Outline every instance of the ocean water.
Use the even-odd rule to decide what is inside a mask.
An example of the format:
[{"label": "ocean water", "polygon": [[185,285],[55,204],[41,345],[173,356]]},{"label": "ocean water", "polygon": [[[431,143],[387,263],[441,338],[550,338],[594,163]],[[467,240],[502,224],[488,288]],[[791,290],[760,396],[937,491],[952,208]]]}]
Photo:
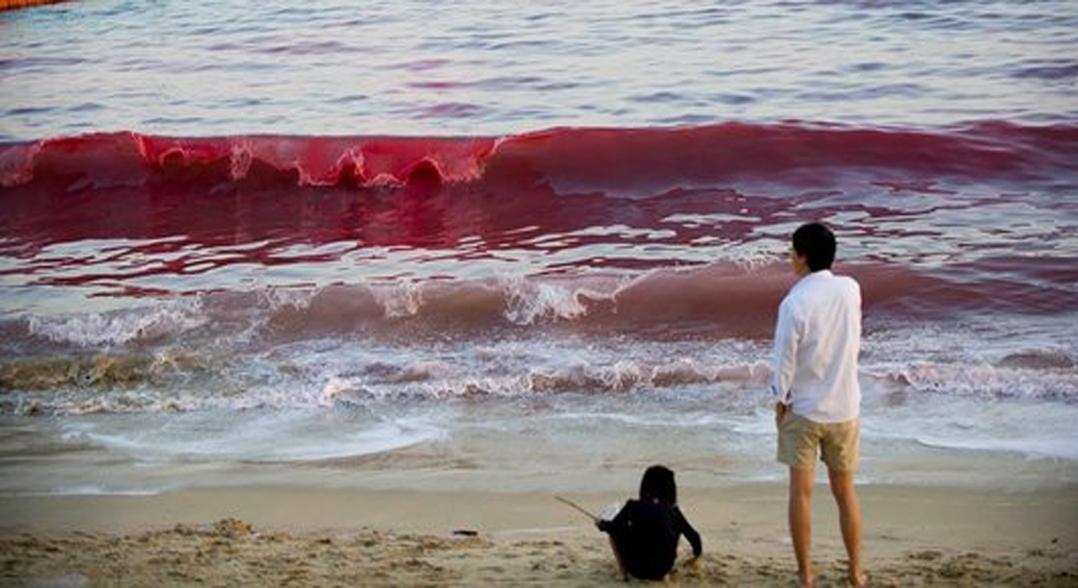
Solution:
[{"label": "ocean water", "polygon": [[768,382],[771,333],[778,303],[794,279],[785,261],[789,233],[804,220],[825,220],[839,235],[838,271],[858,278],[864,293],[862,482],[874,484],[951,484],[1009,488],[1078,484],[1078,158],[1078,9],[1073,2],[750,2],[728,7],[682,2],[515,3],[355,2],[284,3],[134,2],[97,0],[0,13],[0,493],[149,493],[188,487],[271,483],[345,487],[632,491],[643,467],[659,461],[674,467],[682,483],[706,487],[785,478],[775,461]]}]

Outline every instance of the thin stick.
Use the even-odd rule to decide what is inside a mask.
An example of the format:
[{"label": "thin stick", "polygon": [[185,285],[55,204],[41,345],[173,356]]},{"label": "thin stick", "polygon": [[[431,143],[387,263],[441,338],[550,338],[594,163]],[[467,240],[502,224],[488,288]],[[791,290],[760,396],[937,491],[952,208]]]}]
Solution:
[{"label": "thin stick", "polygon": [[575,503],[571,501],[560,496],[554,496],[555,499],[567,505],[583,514],[587,516],[594,521],[597,522],[600,520],[599,517],[591,513]]}]

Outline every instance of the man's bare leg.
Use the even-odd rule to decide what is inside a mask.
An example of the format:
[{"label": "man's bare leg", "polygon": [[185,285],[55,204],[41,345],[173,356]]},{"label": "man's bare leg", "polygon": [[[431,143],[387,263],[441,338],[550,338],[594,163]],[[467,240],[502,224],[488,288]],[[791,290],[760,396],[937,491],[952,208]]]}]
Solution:
[{"label": "man's bare leg", "polygon": [[839,471],[829,470],[829,480],[831,489],[839,510],[840,526],[849,561],[848,576],[849,583],[854,586],[864,586],[868,579],[863,570],[861,556],[862,522],[862,514],[856,489],[854,485],[854,471]]},{"label": "man's bare leg", "polygon": [[790,478],[788,512],[789,526],[798,567],[798,578],[801,585],[807,587],[813,586],[814,576],[811,560],[811,508],[812,492],[815,481],[814,470],[789,467]]}]

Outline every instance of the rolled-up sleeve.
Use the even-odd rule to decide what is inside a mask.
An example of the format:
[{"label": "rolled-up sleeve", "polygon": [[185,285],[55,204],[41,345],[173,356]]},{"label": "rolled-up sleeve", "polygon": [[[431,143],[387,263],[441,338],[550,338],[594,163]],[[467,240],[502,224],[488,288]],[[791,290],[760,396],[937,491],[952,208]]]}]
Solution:
[{"label": "rolled-up sleeve", "polygon": [[779,308],[778,318],[776,326],[773,353],[773,380],[771,386],[771,391],[776,400],[788,405],[790,399],[790,389],[796,369],[796,351],[798,340],[798,334],[793,313],[788,302],[784,301]]}]

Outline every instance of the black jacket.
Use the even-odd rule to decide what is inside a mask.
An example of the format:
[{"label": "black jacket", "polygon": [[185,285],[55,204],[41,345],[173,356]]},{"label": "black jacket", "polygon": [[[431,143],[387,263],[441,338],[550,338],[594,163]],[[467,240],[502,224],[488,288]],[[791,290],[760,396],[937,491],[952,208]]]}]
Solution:
[{"label": "black jacket", "polygon": [[700,536],[684,517],[678,508],[658,501],[644,502],[637,500],[629,500],[612,521],[601,520],[597,522],[599,529],[610,534],[626,572],[636,577],[644,579],[661,579],[671,570],[676,559],[678,542],[681,535],[685,536],[691,545],[695,556],[699,556],[703,551]]}]

